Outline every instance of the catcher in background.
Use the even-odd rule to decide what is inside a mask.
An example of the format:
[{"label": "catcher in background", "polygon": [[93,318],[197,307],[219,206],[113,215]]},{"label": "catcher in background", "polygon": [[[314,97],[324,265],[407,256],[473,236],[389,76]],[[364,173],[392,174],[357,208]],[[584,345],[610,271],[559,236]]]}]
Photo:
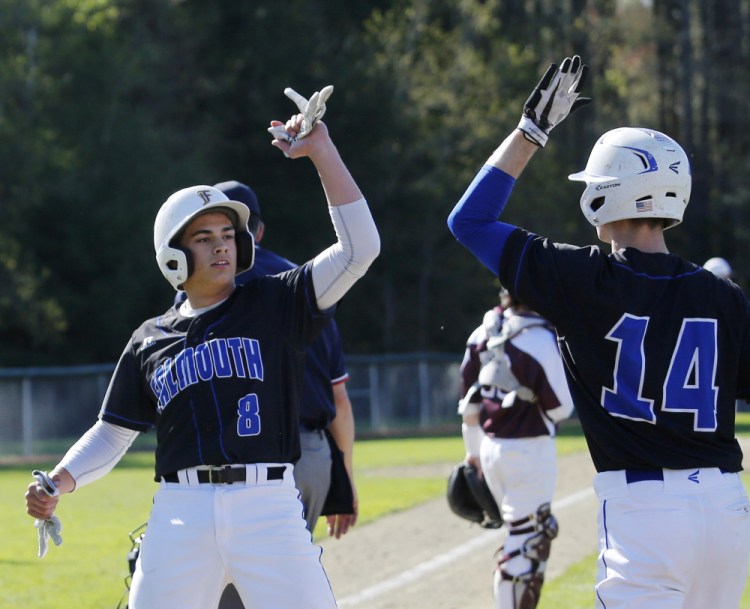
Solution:
[{"label": "catcher in background", "polygon": [[470,335],[461,368],[463,398],[459,403],[459,412],[462,416],[462,433],[467,451],[466,462],[476,468],[484,478],[500,510],[507,534],[494,575],[495,609],[533,609],[539,600],[552,540],[557,536],[558,524],[550,510],[556,479],[556,449],[554,441],[558,422],[570,416],[573,407],[553,329],[546,321],[509,294],[507,290],[501,290],[501,305],[485,313],[483,323]]},{"label": "catcher in background", "polygon": [[595,468],[594,486],[599,502],[598,525],[600,544],[596,590],[597,606],[609,609],[675,609],[738,608],[746,581],[750,551],[750,502],[740,477],[743,455],[735,434],[735,401],[750,397],[750,303],[738,286],[668,251],[664,232],[681,222],[690,197],[692,180],[688,156],[676,140],[654,129],[626,127],[610,130],[596,140],[584,170],[568,177],[585,183],[579,207],[610,253],[594,245],[582,247],[558,243],[505,222],[502,215],[515,184],[532,157],[544,146],[552,129],[570,113],[591,100],[579,97],[588,69],[577,56],[551,65],[527,100],[519,124],[492,153],[450,215],[447,223],[457,239],[494,273],[510,292],[549,320],[556,329],[569,386]]}]

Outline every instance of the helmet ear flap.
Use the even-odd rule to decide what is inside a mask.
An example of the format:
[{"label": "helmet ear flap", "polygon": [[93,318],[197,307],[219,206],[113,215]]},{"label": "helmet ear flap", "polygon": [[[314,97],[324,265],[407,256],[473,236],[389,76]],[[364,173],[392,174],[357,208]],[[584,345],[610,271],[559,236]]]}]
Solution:
[{"label": "helmet ear flap", "polygon": [[[172,246],[177,250],[184,254],[187,271],[187,277],[191,276],[194,270],[194,261],[191,253],[189,249],[177,246]],[[182,289],[182,285],[180,285],[178,289]]]},{"label": "helmet ear flap", "polygon": [[180,290],[187,279],[193,271],[193,262],[191,253],[186,249],[169,245],[158,249],[156,255],[157,264],[164,275],[175,289]]},{"label": "helmet ear flap", "polygon": [[255,245],[253,235],[248,231],[246,230],[236,231],[235,240],[237,252],[237,273],[243,272],[252,268],[254,261]]}]

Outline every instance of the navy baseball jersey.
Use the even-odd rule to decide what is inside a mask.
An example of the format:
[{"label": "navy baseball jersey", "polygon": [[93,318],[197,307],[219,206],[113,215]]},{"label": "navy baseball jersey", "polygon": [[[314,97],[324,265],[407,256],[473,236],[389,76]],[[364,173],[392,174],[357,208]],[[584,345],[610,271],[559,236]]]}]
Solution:
[{"label": "navy baseball jersey", "polygon": [[332,385],[347,381],[349,377],[345,367],[341,338],[335,320],[331,319],[308,349],[305,356],[304,382],[300,413],[302,425],[309,430],[319,430],[327,428],[336,415],[336,408],[333,396]]},{"label": "navy baseball jersey", "polygon": [[732,472],[741,471],[742,452],[734,436],[735,399],[750,395],[750,305],[739,287],[673,255],[642,252],[631,247],[606,256],[598,247],[559,245],[516,228],[510,235],[503,250],[499,279],[513,294],[556,326],[570,388],[597,471],[627,469],[719,467]]},{"label": "navy baseball jersey", "polygon": [[[336,411],[331,384],[348,380],[348,375],[345,368],[341,339],[336,322],[332,318],[305,352],[304,377],[300,408],[300,423],[307,429],[325,429],[336,415]],[[253,278],[282,272],[297,267],[294,263],[268,249],[256,246],[255,253],[255,261],[253,267],[237,276],[236,281],[241,284]]]},{"label": "navy baseball jersey", "polygon": [[296,264],[268,249],[256,245],[253,266],[248,270],[240,274],[236,278],[236,283],[241,284],[252,278],[276,274],[295,268]]},{"label": "navy baseball jersey", "polygon": [[284,273],[251,280],[241,286],[221,305],[194,318],[183,317],[176,304],[161,316],[147,321],[133,334],[119,361],[104,400],[100,417],[107,422],[143,432],[155,426],[158,437],[155,470],[157,480],[165,474],[201,464],[212,465],[239,463],[294,463],[300,456],[300,447],[297,426],[305,349],[327,322],[334,309],[323,312],[317,310],[311,276],[311,267],[310,263]]}]

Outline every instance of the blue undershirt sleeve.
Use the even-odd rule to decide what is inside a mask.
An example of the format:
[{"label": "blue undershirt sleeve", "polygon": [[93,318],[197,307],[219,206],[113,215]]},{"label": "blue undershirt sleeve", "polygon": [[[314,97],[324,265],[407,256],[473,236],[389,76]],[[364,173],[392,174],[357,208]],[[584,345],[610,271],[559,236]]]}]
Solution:
[{"label": "blue undershirt sleeve", "polygon": [[457,240],[494,273],[498,274],[500,258],[509,235],[518,227],[498,221],[515,184],[515,179],[508,174],[492,166],[486,165],[479,172],[452,211],[448,218],[448,227]]}]

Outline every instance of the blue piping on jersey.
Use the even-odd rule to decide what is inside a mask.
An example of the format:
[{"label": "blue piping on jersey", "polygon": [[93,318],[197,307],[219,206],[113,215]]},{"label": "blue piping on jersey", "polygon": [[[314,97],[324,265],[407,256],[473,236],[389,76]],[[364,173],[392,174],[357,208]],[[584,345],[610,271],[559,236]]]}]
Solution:
[{"label": "blue piping on jersey", "polygon": [[198,456],[200,463],[204,463],[202,452],[201,436],[196,415],[194,403],[193,399],[189,398],[192,417],[196,434],[198,452]]},{"label": "blue piping on jersey", "polygon": [[613,264],[631,272],[634,275],[656,280],[666,280],[677,279],[693,275],[703,270],[702,267],[697,267],[694,270],[676,275],[666,275],[664,276],[650,275],[646,273],[634,271],[632,268],[627,265],[616,260],[613,260]]},{"label": "blue piping on jersey", "polygon": [[515,184],[515,178],[493,166],[485,165],[476,176],[450,214],[447,221],[448,227],[457,240],[473,254],[485,266],[494,273],[498,273],[500,260],[506,241],[517,227],[497,220],[504,208]]},{"label": "blue piping on jersey", "polygon": [[[227,462],[229,462],[230,458],[226,452],[223,445],[223,423],[214,384],[213,377],[210,383],[211,391],[217,416],[219,428],[219,445],[222,453]],[[207,326],[203,338],[204,343],[208,341],[208,337],[212,330],[214,328],[223,322],[228,316],[224,315],[212,324]]]},{"label": "blue piping on jersey", "polygon": [[[204,462],[202,451],[201,436],[196,415],[194,403],[192,397],[189,397],[189,401],[191,412],[196,438],[198,454],[199,461],[202,463]],[[187,340],[186,334],[181,340],[183,346],[183,350],[186,348]]]},{"label": "blue piping on jersey", "polygon": [[168,333],[165,329],[166,325],[162,324],[161,320],[164,316],[165,315],[160,315],[156,318],[155,323],[156,327],[158,328],[163,335],[168,335]]}]

